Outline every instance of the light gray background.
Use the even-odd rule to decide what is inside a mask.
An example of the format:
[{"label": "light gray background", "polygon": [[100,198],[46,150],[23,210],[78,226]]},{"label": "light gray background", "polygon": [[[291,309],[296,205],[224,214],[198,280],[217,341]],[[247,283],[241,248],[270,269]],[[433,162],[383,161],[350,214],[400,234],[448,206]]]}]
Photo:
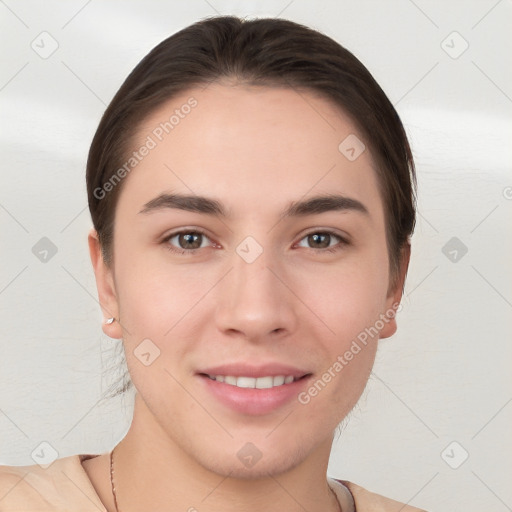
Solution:
[{"label": "light gray background", "polygon": [[[104,336],[86,239],[91,223],[87,206],[84,171],[88,147],[104,109],[128,73],[149,50],[173,32],[209,15],[280,16],[318,28],[348,48],[368,67],[396,107],[406,127],[416,160],[419,183],[419,212],[408,279],[396,336],[381,341],[373,376],[361,400],[334,446],[329,475],[350,480],[374,491],[435,511],[512,511],[511,371],[512,286],[510,224],[512,213],[511,133],[512,89],[510,58],[512,7],[511,0],[450,1],[232,1],[28,1],[0,0],[2,64],[0,80],[1,130],[0,237],[2,260],[0,267],[0,464],[34,464],[31,454],[43,441],[51,444],[61,457],[78,453],[104,453],[124,436],[131,420],[131,397],[99,403],[111,380],[102,378],[102,367],[114,364],[116,342]],[[58,252],[43,263],[31,250],[42,237],[50,238]],[[45,59],[39,54],[50,49],[54,38],[58,49]],[[458,238],[451,254],[442,248],[454,237]]]}]

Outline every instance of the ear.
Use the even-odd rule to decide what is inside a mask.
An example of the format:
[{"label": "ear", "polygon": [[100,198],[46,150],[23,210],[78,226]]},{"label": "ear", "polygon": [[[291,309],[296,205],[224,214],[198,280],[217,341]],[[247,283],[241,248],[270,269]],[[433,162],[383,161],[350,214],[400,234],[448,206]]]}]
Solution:
[{"label": "ear", "polygon": [[[119,321],[119,310],[115,287],[112,270],[105,264],[101,251],[101,247],[97,232],[93,227],[89,232],[88,239],[89,250],[98,292],[99,301],[104,317],[102,325],[103,332],[108,336],[115,339],[122,339],[122,330]],[[116,320],[111,324],[106,324],[105,320],[112,317]]]},{"label": "ear", "polygon": [[380,338],[387,338],[393,335],[397,331],[396,313],[399,308],[403,292],[404,285],[410,260],[411,246],[409,241],[401,248],[399,273],[396,280],[394,288],[391,288],[388,292],[388,296],[386,300],[386,312],[384,313],[388,318],[383,328],[380,332]]}]

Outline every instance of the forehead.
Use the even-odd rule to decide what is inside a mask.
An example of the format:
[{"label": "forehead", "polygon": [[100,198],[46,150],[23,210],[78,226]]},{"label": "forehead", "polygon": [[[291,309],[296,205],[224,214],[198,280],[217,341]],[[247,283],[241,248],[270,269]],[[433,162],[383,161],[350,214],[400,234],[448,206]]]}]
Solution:
[{"label": "forehead", "polygon": [[369,203],[371,208],[382,207],[372,159],[368,149],[362,150],[363,138],[347,115],[333,103],[310,92],[293,89],[212,83],[208,86],[191,89],[161,105],[140,126],[133,144],[135,152],[144,146],[152,147],[129,174],[121,199],[144,202],[163,190],[231,199],[230,210],[239,207],[261,208],[263,202],[272,210],[273,204],[280,208],[283,203],[311,194],[336,191]]}]

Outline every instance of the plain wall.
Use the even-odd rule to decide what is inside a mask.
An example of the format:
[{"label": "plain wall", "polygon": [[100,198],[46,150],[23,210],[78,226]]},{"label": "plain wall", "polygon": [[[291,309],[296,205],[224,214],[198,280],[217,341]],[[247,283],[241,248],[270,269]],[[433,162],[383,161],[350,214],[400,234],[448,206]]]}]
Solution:
[{"label": "plain wall", "polygon": [[[104,453],[123,437],[131,421],[130,396],[99,403],[111,377],[102,378],[103,367],[115,364],[115,345],[101,330],[101,314],[86,241],[91,222],[87,207],[85,168],[88,147],[104,109],[126,76],[148,51],[172,33],[204,17],[218,13],[260,17],[277,15],[317,28],[346,46],[367,66],[397,108],[408,133],[416,161],[419,185],[418,222],[412,241],[412,257],[396,336],[381,341],[372,378],[334,445],[329,470],[330,475],[355,482],[374,491],[434,511],[512,510],[510,425],[512,420],[511,345],[512,310],[511,229],[512,206],[511,139],[512,85],[510,59],[512,4],[506,1],[266,1],[94,1],[0,2],[0,35],[2,54],[0,85],[1,124],[0,219],[1,262],[0,269],[0,464],[34,464],[31,454],[41,442],[49,442],[62,457],[78,453]],[[57,252],[44,263],[32,252],[43,237],[50,239]],[[51,51],[52,38],[59,46],[50,57],[36,52]]]}]

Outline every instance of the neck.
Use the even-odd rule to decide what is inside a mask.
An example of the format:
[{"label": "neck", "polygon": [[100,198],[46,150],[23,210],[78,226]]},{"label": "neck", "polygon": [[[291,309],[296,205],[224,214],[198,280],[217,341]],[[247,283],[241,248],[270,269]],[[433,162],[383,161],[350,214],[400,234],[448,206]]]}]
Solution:
[{"label": "neck", "polygon": [[326,475],[332,439],[326,440],[304,459],[286,471],[275,474],[270,471],[253,478],[243,478],[230,476],[232,472],[221,471],[217,472],[211,470],[212,465],[203,464],[172,440],[155,420],[141,398],[136,393],[133,420],[127,435],[115,448],[114,458],[117,501],[120,512],[131,512],[137,510],[179,510],[204,512],[222,510],[227,512],[243,510],[247,512],[265,510],[269,512],[286,510],[292,512],[339,511],[338,503],[327,483]]}]

